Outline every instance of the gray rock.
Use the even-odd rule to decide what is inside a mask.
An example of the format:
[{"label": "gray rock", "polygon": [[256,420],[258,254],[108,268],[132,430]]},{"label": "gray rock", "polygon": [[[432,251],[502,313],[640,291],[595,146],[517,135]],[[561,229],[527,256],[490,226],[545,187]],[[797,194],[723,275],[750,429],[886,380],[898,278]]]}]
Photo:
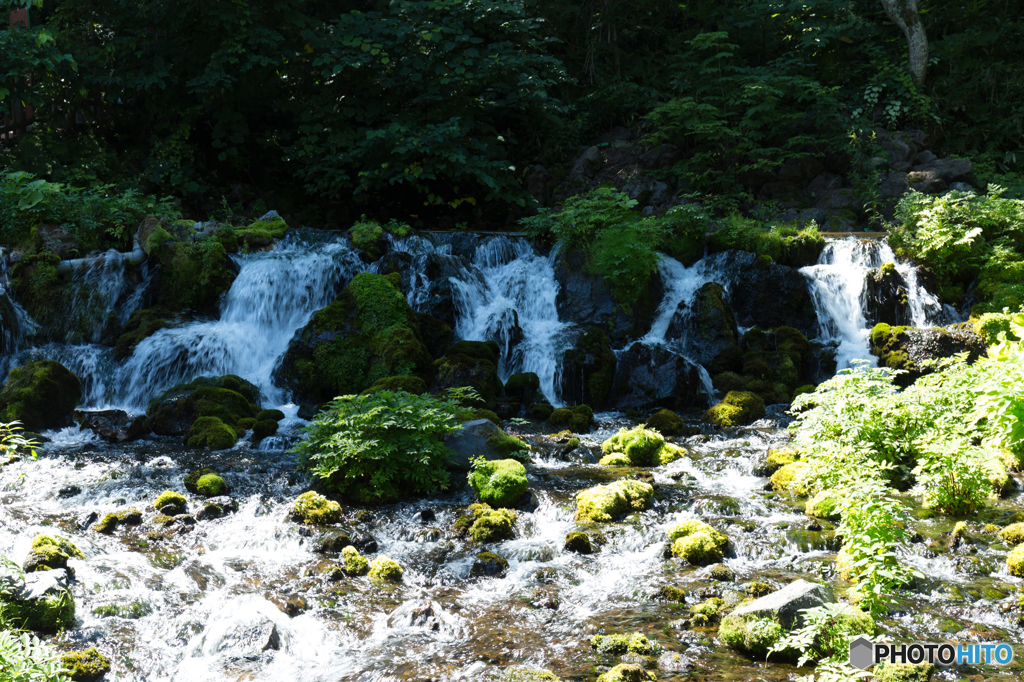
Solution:
[{"label": "gray rock", "polygon": [[856,211],[862,210],[863,206],[862,200],[858,198],[852,189],[848,188],[841,188],[825,191],[816,202],[815,207],[824,211],[832,211],[846,209],[852,209]]},{"label": "gray rock", "polygon": [[67,571],[63,569],[46,570],[26,574],[24,581],[15,592],[16,599],[23,602],[30,602],[42,599],[46,597],[58,596],[62,593],[69,593],[69,577]]},{"label": "gray rock", "polygon": [[924,150],[919,152],[916,158],[916,163],[919,165],[925,165],[933,162],[939,159],[934,153],[929,150]]},{"label": "gray rock", "polygon": [[112,443],[118,443],[136,440],[148,434],[149,430],[148,418],[144,415],[137,415],[133,417],[121,410],[99,410],[97,411],[75,411],[75,417],[80,420],[81,427],[92,431],[105,441]]},{"label": "gray rock", "polygon": [[269,618],[260,614],[250,619],[236,624],[228,629],[221,638],[217,645],[217,652],[229,652],[232,656],[243,657],[257,656],[269,650],[280,650],[282,645],[280,634],[275,623]]},{"label": "gray rock", "polygon": [[663,144],[647,152],[640,157],[640,162],[644,168],[651,170],[661,169],[672,165],[679,159],[679,151],[676,146],[669,144]]},{"label": "gray rock", "polygon": [[841,176],[834,174],[825,172],[820,174],[811,181],[805,189],[812,197],[818,198],[823,196],[829,191],[841,188],[843,183]]},{"label": "gray rock", "polygon": [[910,172],[907,177],[910,188],[916,191],[927,194],[935,194],[943,192],[947,189],[947,183],[942,177],[940,173],[934,169],[917,166],[914,171]]},{"label": "gray rock", "polygon": [[909,191],[910,187],[907,172],[892,171],[884,175],[879,190],[881,198],[898,198]]},{"label": "gray rock", "polygon": [[596,146],[592,146],[583,151],[574,164],[566,179],[568,183],[582,182],[589,178],[591,178],[600,171],[602,164],[602,160],[600,151]]},{"label": "gray rock", "polygon": [[785,629],[789,630],[802,625],[802,619],[799,612],[805,609],[815,608],[835,601],[832,592],[827,586],[799,579],[782,589],[735,609],[728,615],[736,616],[749,614],[778,620]]},{"label": "gray rock", "polygon": [[394,629],[409,629],[435,633],[447,636],[455,635],[462,630],[460,619],[448,613],[435,601],[411,601],[403,604],[390,614],[387,621],[388,627]]},{"label": "gray rock", "polygon": [[258,219],[260,221],[269,221],[275,218],[279,218],[280,216],[276,210],[270,210]]},{"label": "gray rock", "polygon": [[932,172],[936,174],[946,183],[969,178],[973,172],[973,166],[971,161],[966,159],[956,159],[952,158],[938,159],[925,163],[921,163],[919,157],[918,164],[914,166],[914,172]]},{"label": "gray rock", "polygon": [[488,438],[498,433],[501,429],[488,419],[466,421],[458,431],[449,435],[445,441],[445,445],[453,451],[448,468],[468,472],[471,468],[470,460],[475,457],[483,457],[489,461],[504,459],[504,456],[487,443]]},{"label": "gray rock", "polygon": [[966,182],[958,182],[951,182],[948,187],[949,190],[954,190],[964,192],[975,192],[976,188],[972,185]]},{"label": "gray rock", "polygon": [[704,402],[699,371],[693,362],[660,346],[654,346],[636,342],[618,355],[611,393],[611,400],[617,410],[640,409],[663,407],[678,411]]}]

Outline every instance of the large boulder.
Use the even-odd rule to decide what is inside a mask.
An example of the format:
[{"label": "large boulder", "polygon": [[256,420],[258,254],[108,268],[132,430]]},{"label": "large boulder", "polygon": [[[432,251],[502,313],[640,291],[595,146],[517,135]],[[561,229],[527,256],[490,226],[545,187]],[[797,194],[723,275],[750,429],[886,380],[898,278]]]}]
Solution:
[{"label": "large boulder", "polygon": [[69,575],[66,569],[54,569],[28,573],[24,577],[8,575],[2,578],[4,584],[0,594],[6,617],[10,622],[22,625],[25,629],[46,633],[52,633],[73,627],[75,622],[75,603],[69,589]]},{"label": "large boulder", "polygon": [[631,409],[643,410],[658,406],[677,411],[700,404],[705,400],[702,383],[697,365],[682,356],[663,347],[636,342],[619,354],[614,374],[611,404],[620,411]]},{"label": "large boulder", "polygon": [[413,303],[417,311],[427,313],[442,321],[450,327],[455,328],[457,321],[458,287],[452,280],[462,281],[469,277],[480,277],[479,273],[470,269],[466,258],[448,254],[428,253],[415,259],[412,266],[402,273],[402,290],[413,292]]},{"label": "large boulder", "polygon": [[573,347],[563,352],[561,379],[561,396],[568,404],[585,404],[601,409],[609,405],[610,395],[616,364],[616,358],[605,331],[593,326],[578,337]]},{"label": "large boulder", "polygon": [[502,453],[493,443],[497,443],[497,437],[502,433],[500,428],[488,419],[478,419],[464,422],[460,429],[447,436],[443,444],[453,452],[450,456],[449,468],[462,471],[468,471],[472,469],[471,459],[481,457],[489,461],[496,461],[505,459],[508,455]]},{"label": "large boulder", "polygon": [[729,303],[738,326],[767,328],[785,326],[795,327],[809,338],[817,337],[818,327],[817,316],[810,293],[807,279],[797,269],[773,263],[766,263],[755,254],[742,251],[726,251],[718,261],[722,276],[720,280],[725,284],[730,296]]},{"label": "large boulder", "polygon": [[336,301],[314,314],[311,320],[292,340],[275,373],[277,383],[291,391],[293,397],[303,408],[303,414],[311,414],[316,407],[340,395],[360,393],[379,379],[394,376],[418,376],[424,379],[429,377],[432,360],[421,339],[418,323],[403,294],[396,287],[398,274],[386,275],[359,273],[343,290]]},{"label": "large boulder", "polygon": [[892,325],[908,325],[911,321],[908,294],[908,284],[892,262],[886,262],[879,268],[869,271],[866,277],[866,294],[865,317],[868,323],[872,325],[883,322]]},{"label": "large boulder", "polygon": [[671,339],[686,338],[687,355],[696,362],[708,366],[721,353],[737,347],[740,338],[735,317],[727,302],[724,288],[719,283],[707,282],[695,293],[689,302],[681,305],[671,320],[667,338]]},{"label": "large boulder", "polygon": [[48,360],[39,360],[11,370],[7,381],[0,390],[0,421],[5,422],[19,421],[25,430],[34,431],[63,428],[74,424],[73,413],[82,396],[82,387],[80,379],[60,363]]},{"label": "large boulder", "polygon": [[237,439],[249,426],[248,420],[254,420],[260,409],[260,391],[255,385],[235,375],[227,375],[220,377],[200,377],[187,384],[175,385],[151,401],[147,410],[150,428],[157,435],[186,436],[186,442],[196,447],[211,447],[218,449],[231,447]]},{"label": "large boulder", "polygon": [[967,362],[972,363],[988,351],[984,341],[969,324],[955,324],[944,327],[918,328],[879,323],[871,330],[871,353],[876,355],[880,366],[904,370],[908,373],[896,376],[895,383],[901,386],[908,386],[921,376],[935,371],[934,366],[926,361],[947,358],[960,353],[967,353]]},{"label": "large boulder", "polygon": [[195,310],[201,312],[216,312],[222,294],[229,289],[237,274],[237,269],[228,256],[225,247],[217,241],[205,240],[200,242],[184,241],[167,241],[155,248],[153,255],[160,266],[158,300],[161,305],[172,310]]},{"label": "large boulder", "polygon": [[124,410],[98,410],[96,411],[76,411],[75,416],[83,429],[89,429],[105,441],[112,443],[119,443],[138,439],[150,433],[148,418],[144,415],[129,416]]},{"label": "large boulder", "polygon": [[434,362],[433,367],[435,373],[432,389],[437,392],[452,388],[469,387],[475,389],[486,405],[492,410],[503,390],[503,386],[497,372],[500,350],[497,342],[459,341],[447,350],[444,357]]},{"label": "large boulder", "polygon": [[737,617],[748,615],[774,619],[788,630],[802,625],[801,611],[834,602],[834,596],[827,586],[799,579],[784,588],[741,606],[731,612],[730,616]]},{"label": "large boulder", "polygon": [[650,326],[657,308],[663,298],[664,288],[660,274],[656,273],[651,277],[646,289],[633,304],[625,307],[616,301],[608,284],[602,277],[588,273],[587,256],[582,250],[573,248],[562,254],[555,267],[555,277],[559,284],[556,305],[560,319],[567,320],[585,327],[598,326],[606,331],[613,346],[620,347],[630,339],[642,336]]}]

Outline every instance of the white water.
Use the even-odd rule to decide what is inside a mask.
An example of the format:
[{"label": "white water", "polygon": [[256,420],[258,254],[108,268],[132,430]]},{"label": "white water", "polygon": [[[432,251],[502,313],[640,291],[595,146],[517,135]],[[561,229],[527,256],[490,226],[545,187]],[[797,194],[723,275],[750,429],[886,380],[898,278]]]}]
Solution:
[{"label": "white water", "polygon": [[557,388],[561,369],[560,361],[567,342],[566,333],[570,325],[559,319],[556,302],[559,286],[554,275],[555,250],[547,257],[537,255],[526,241],[497,237],[483,239],[477,248],[472,265],[473,272],[466,272],[464,277],[454,281],[458,319],[455,331],[460,338],[468,340],[497,340],[502,350],[498,376],[504,381],[512,374],[523,372],[535,372],[539,378],[541,391],[552,405],[561,405]]},{"label": "white water", "polygon": [[312,241],[293,234],[268,251],[236,256],[241,270],[222,303],[220,319],[160,330],[140,343],[121,370],[118,400],[123,406],[138,409],[161,390],[198,376],[236,374],[258,386],[271,403],[280,403],[284,398],[271,380],[273,371],[295,333],[307,323],[314,312],[324,307],[336,297],[338,283],[365,268],[345,241],[334,239]]}]

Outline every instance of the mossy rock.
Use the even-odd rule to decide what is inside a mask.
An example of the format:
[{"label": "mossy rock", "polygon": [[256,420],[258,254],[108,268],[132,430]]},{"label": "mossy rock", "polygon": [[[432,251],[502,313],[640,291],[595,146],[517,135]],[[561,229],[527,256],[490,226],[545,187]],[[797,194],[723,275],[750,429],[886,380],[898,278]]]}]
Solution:
[{"label": "mossy rock", "polygon": [[809,465],[802,461],[796,461],[780,467],[771,477],[771,483],[774,490],[787,492],[803,496],[809,493],[809,478],[811,470]]},{"label": "mossy rock", "polygon": [[342,549],[342,558],[344,562],[343,571],[350,576],[359,576],[366,575],[369,571],[369,563],[358,551],[354,546],[348,545]]},{"label": "mossy rock", "polygon": [[560,682],[560,678],[555,675],[548,670],[531,668],[519,666],[510,666],[503,671],[500,682]]},{"label": "mossy rock", "polygon": [[629,663],[624,663],[616,666],[607,672],[602,674],[597,678],[597,682],[643,682],[656,681],[657,677],[654,673],[644,670],[640,665]]},{"label": "mossy rock", "polygon": [[707,626],[717,622],[720,618],[725,607],[725,601],[718,597],[712,597],[690,607],[690,612],[691,618],[694,624],[700,626]]},{"label": "mossy rock", "polygon": [[589,431],[593,420],[593,411],[588,405],[577,405],[577,406],[554,409],[546,420],[549,425],[556,428],[566,428],[576,433],[584,433]]},{"label": "mossy rock", "polygon": [[61,665],[72,682],[96,682],[111,670],[111,662],[94,647],[86,650],[68,653],[61,656]]},{"label": "mossy rock", "polygon": [[677,434],[684,430],[685,426],[684,420],[671,410],[666,409],[662,409],[652,415],[646,420],[646,428],[656,431],[664,436],[669,436]]},{"label": "mossy rock", "polygon": [[257,420],[252,427],[253,440],[258,441],[276,434],[278,429],[278,422],[271,419],[265,419],[263,420]]},{"label": "mossy rock", "polygon": [[497,404],[498,397],[502,394],[503,388],[497,372],[497,365],[484,357],[476,357],[463,353],[454,352],[450,348],[448,354],[433,363],[435,378],[431,386],[433,391],[441,392],[451,388],[468,387],[474,389],[483,401],[483,406],[494,408]]},{"label": "mossy rock", "polygon": [[236,275],[223,244],[212,238],[195,242],[167,242],[155,250],[156,259],[160,266],[158,297],[161,306],[170,310],[194,310],[202,312],[216,312],[221,295],[229,289]]},{"label": "mossy rock", "polygon": [[511,459],[486,461],[478,466],[469,474],[468,479],[470,486],[482,502],[493,507],[511,507],[525,494],[528,484],[525,467],[518,461]]},{"label": "mossy rock", "polygon": [[876,682],[930,682],[932,676],[935,671],[935,666],[927,663],[916,664],[903,664],[879,663],[872,670]]},{"label": "mossy rock", "polygon": [[716,530],[707,524],[697,520],[687,520],[670,528],[668,532],[673,556],[682,559],[692,565],[704,565],[713,564],[721,561],[729,544],[728,536]]},{"label": "mossy rock", "polygon": [[49,593],[40,598],[29,601],[11,601],[4,604],[4,614],[5,622],[15,624],[20,628],[30,631],[51,634],[74,627],[76,607],[73,596],[63,589],[56,593]]},{"label": "mossy rock", "polygon": [[333,524],[340,521],[342,512],[341,505],[313,491],[309,491],[298,496],[293,504],[291,515],[293,520],[309,524]]},{"label": "mossy rock", "polygon": [[113,353],[115,360],[121,361],[130,356],[141,342],[161,329],[169,327],[173,320],[173,314],[167,309],[157,307],[138,310],[132,313],[123,328],[114,348]]},{"label": "mossy rock", "polygon": [[493,577],[503,575],[508,568],[509,564],[505,558],[493,552],[485,551],[477,554],[471,567],[471,576],[476,577]]},{"label": "mossy rock", "polygon": [[420,395],[426,393],[428,389],[426,382],[420,377],[405,375],[407,376],[389,377],[378,380],[362,392],[365,394],[370,394],[385,391],[405,391],[416,395]]},{"label": "mossy rock", "polygon": [[265,409],[258,412],[255,418],[257,421],[270,420],[277,422],[281,421],[285,418],[285,414],[281,410],[275,409]]},{"label": "mossy rock", "polygon": [[121,511],[109,513],[101,520],[93,525],[93,530],[105,534],[110,534],[120,526],[129,525],[138,525],[142,523],[143,517],[141,512],[135,508],[131,508]]},{"label": "mossy rock", "polygon": [[998,536],[1001,541],[1012,547],[1019,545],[1024,544],[1024,522],[1018,522],[1007,526],[998,532]]},{"label": "mossy rock", "polygon": [[644,656],[653,656],[661,649],[656,642],[652,642],[644,635],[639,632],[627,634],[596,635],[591,638],[590,645],[600,654],[609,655],[621,655],[629,653]]},{"label": "mossy rock", "polygon": [[818,492],[807,503],[805,507],[805,513],[809,516],[821,519],[825,519],[833,521],[838,521],[840,517],[838,506],[842,496],[841,491],[827,490]]},{"label": "mossy rock", "polygon": [[69,558],[85,559],[79,548],[69,540],[63,537],[40,534],[33,539],[30,551],[23,565],[24,571],[28,573],[44,570],[67,568]]},{"label": "mossy rock", "polygon": [[574,347],[564,352],[562,357],[561,392],[563,398],[569,401],[601,407],[609,407],[616,365],[616,357],[611,347],[611,343],[605,331],[597,327],[590,327],[577,340]]},{"label": "mossy rock", "polygon": [[389,557],[381,555],[377,557],[370,563],[368,574],[370,578],[380,582],[397,583],[402,581],[404,570],[400,565]]},{"label": "mossy rock", "polygon": [[603,456],[599,464],[611,466],[656,466],[666,464],[687,455],[685,448],[666,442],[659,432],[638,425],[629,429],[624,428],[605,441],[602,445]]},{"label": "mossy rock", "polygon": [[187,499],[182,495],[174,491],[167,490],[160,494],[156,499],[153,504],[154,509],[163,513],[168,514],[165,509],[169,507],[173,508],[173,513],[168,513],[172,516],[184,513],[187,509]]},{"label": "mossy rock", "polygon": [[485,360],[497,366],[500,356],[500,348],[497,342],[493,341],[476,341],[460,340],[451,346],[445,353],[449,356],[459,354],[467,356],[474,359]]},{"label": "mossy rock", "polygon": [[989,482],[995,495],[1001,497],[1007,495],[1013,488],[1007,466],[1000,455],[997,451],[987,458],[983,464]]},{"label": "mossy rock", "polygon": [[82,396],[81,382],[77,376],[61,364],[50,360],[40,360],[12,369],[6,382],[0,390],[0,421],[7,423],[18,421],[25,430],[35,431],[63,428],[74,424],[73,413]]},{"label": "mossy rock", "polygon": [[217,417],[211,416],[204,416],[196,419],[189,430],[185,435],[184,440],[189,447],[203,447],[218,450],[228,449],[234,446],[238,439],[237,432]]},{"label": "mossy rock", "polygon": [[415,376],[426,382],[432,373],[432,357],[423,344],[416,318],[403,295],[388,276],[366,272],[357,274],[332,303],[315,313],[308,324],[294,336],[274,375],[277,384],[291,391],[293,398],[311,414],[317,407],[340,395],[358,394],[386,378]]},{"label": "mossy rock", "polygon": [[251,431],[256,422],[256,418],[243,418],[238,420],[235,431],[239,435],[243,434],[248,431]]},{"label": "mossy rock", "polygon": [[1015,547],[1007,556],[1007,563],[1008,571],[1011,575],[1019,577],[1024,577],[1024,543]]},{"label": "mossy rock", "polygon": [[744,425],[761,418],[766,415],[764,400],[754,393],[747,391],[730,391],[721,402],[708,410],[704,416],[704,420],[718,425],[724,428],[729,428]]},{"label": "mossy rock", "polygon": [[[530,459],[530,446],[524,441],[503,431],[499,431],[487,438],[487,445],[494,449],[497,453],[505,457],[524,463],[529,463]],[[487,412],[483,410],[476,410],[474,416],[475,419],[484,418],[488,418],[480,412]],[[498,425],[500,428],[500,419]]]},{"label": "mossy rock", "polygon": [[799,458],[799,452],[793,449],[781,448],[770,448],[763,462],[759,462],[755,467],[754,474],[760,476],[771,476],[782,467],[795,461]]},{"label": "mossy rock", "polygon": [[727,615],[721,621],[718,632],[720,639],[727,645],[752,657],[763,659],[785,634],[785,630],[776,620],[757,616],[753,614],[743,614],[741,615]]},{"label": "mossy rock", "polygon": [[579,492],[576,496],[576,508],[575,518],[577,522],[585,523],[594,522],[609,522],[624,514],[645,509],[653,496],[653,487],[647,483],[636,480],[621,479],[605,485],[599,485]]},{"label": "mossy rock", "polygon": [[532,401],[534,397],[540,389],[540,381],[538,375],[532,372],[525,372],[511,375],[505,383],[504,390],[506,396],[517,399],[521,403],[528,403]]},{"label": "mossy rock", "polygon": [[213,497],[223,495],[228,492],[228,486],[222,477],[211,469],[205,468],[188,473],[184,479],[184,487],[190,492],[206,497]]},{"label": "mossy rock", "polygon": [[590,538],[586,533],[580,532],[572,532],[566,535],[563,547],[565,551],[585,555],[593,554],[593,547]]},{"label": "mossy rock", "polygon": [[459,534],[466,533],[477,543],[486,543],[509,539],[513,536],[513,526],[517,518],[517,513],[508,509],[492,509],[489,505],[482,503],[470,505],[469,514],[456,519],[454,531]]},{"label": "mossy rock", "polygon": [[[215,417],[234,432],[242,419],[254,418],[260,410],[260,391],[255,385],[235,375],[227,375],[219,377],[198,377],[189,383],[176,385],[150,401],[147,412],[152,430],[159,435],[185,436],[192,428],[199,417]],[[221,442],[226,434],[220,434]],[[214,424],[207,422],[207,428]]]},{"label": "mossy rock", "polygon": [[[272,215],[265,220],[258,220],[244,227],[237,227],[233,230],[236,241],[243,243],[250,250],[260,249],[271,245],[274,240],[282,239],[286,234],[289,228],[285,220],[277,215]],[[230,245],[230,238],[226,237],[220,238],[219,231],[215,236],[222,244],[226,242]]]}]

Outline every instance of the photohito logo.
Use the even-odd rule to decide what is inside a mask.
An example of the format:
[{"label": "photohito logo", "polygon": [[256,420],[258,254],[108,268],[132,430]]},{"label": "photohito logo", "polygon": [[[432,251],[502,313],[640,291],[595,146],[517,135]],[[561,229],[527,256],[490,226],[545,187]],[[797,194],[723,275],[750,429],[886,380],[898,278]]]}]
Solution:
[{"label": "photohito logo", "polygon": [[874,643],[863,635],[850,642],[849,655],[850,666],[860,669],[866,669],[877,663],[908,664],[929,663],[942,666],[966,664],[990,664],[1007,665],[1013,660],[1013,651],[1010,645],[1005,643],[991,644],[915,643],[908,644]]}]

